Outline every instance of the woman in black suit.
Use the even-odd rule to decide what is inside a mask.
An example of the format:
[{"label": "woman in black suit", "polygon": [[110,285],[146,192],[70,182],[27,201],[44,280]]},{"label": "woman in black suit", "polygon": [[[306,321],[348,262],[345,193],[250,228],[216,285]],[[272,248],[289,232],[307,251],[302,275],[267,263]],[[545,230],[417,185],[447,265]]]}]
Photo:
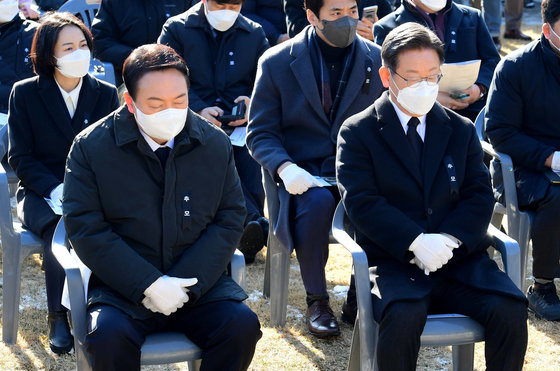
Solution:
[{"label": "woman in black suit", "polygon": [[[38,76],[23,80],[14,85],[10,96],[8,124],[9,140],[9,163],[20,180],[17,193],[18,215],[24,226],[42,238],[44,242],[44,257],[43,264],[45,272],[48,304],[49,344],[52,351],[61,354],[70,352],[73,342],[70,333],[65,308],[60,304],[64,279],[64,272],[55,260],[51,250],[51,242],[55,227],[60,217],[52,210],[61,205],[65,161],[74,137],[83,129],[118,108],[118,100],[116,88],[87,74],[93,43],[91,33],[79,19],[69,13],[55,13],[44,17],[34,37],[31,50],[31,57],[35,72]],[[45,199],[49,199],[54,207],[49,206]]]}]

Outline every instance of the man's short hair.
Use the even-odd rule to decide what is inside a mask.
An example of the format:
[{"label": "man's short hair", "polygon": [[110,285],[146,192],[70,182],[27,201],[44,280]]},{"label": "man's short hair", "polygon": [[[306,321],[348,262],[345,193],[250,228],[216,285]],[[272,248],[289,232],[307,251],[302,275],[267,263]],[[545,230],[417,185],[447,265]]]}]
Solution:
[{"label": "man's short hair", "polygon": [[444,51],[443,44],[439,38],[431,30],[426,27],[414,22],[410,22],[401,25],[395,28],[388,34],[383,43],[381,53],[383,65],[395,72],[399,63],[398,59],[400,54],[406,51],[414,50],[431,49],[435,51],[439,57],[440,65],[444,60]]},{"label": "man's short hair", "polygon": [[543,23],[548,23],[552,25],[557,22],[560,18],[560,0],[543,0],[541,4],[541,11]]},{"label": "man's short hair", "polygon": [[91,33],[81,20],[72,14],[67,12],[58,13],[49,13],[40,19],[40,24],[33,38],[30,54],[31,59],[35,73],[40,76],[53,76],[57,63],[54,53],[56,43],[60,32],[64,27],[69,25],[77,27],[83,32],[85,39],[90,50],[93,54],[93,38]]},{"label": "man's short hair", "polygon": [[189,71],[187,66],[184,60],[175,50],[168,46],[160,44],[147,44],[134,49],[124,62],[122,75],[127,91],[135,100],[137,91],[138,81],[146,74],[153,71],[160,71],[168,69],[175,69],[184,75],[188,87],[190,86]]},{"label": "man's short hair", "polygon": [[215,2],[219,4],[242,4],[246,1],[244,0],[212,0]]},{"label": "man's short hair", "polygon": [[[324,0],[304,0],[304,6],[306,10],[311,10],[319,19],[319,13],[324,4]],[[356,3],[358,7],[359,5],[359,0],[356,0]]]}]

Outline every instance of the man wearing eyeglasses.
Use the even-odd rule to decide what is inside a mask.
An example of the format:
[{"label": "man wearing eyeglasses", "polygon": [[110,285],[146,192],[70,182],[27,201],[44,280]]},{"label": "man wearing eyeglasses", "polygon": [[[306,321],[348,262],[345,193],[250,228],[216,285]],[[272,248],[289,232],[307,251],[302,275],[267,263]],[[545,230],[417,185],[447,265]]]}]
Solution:
[{"label": "man wearing eyeglasses", "polygon": [[527,306],[525,296],[485,252],[490,244],[486,231],[491,217],[494,202],[487,169],[483,162],[483,154],[474,126],[466,119],[436,102],[440,69],[444,53],[442,43],[432,31],[416,23],[407,23],[390,31],[382,47],[382,67],[378,71],[384,86],[389,89],[372,106],[346,120],[339,133],[337,148],[337,182],[345,209],[356,230],[356,240],[367,254],[370,267],[374,318],[379,324],[377,359],[379,370],[414,370],[420,345],[420,339],[428,314],[457,313],[469,316],[485,327],[485,350],[487,370],[521,370],[527,343]]}]

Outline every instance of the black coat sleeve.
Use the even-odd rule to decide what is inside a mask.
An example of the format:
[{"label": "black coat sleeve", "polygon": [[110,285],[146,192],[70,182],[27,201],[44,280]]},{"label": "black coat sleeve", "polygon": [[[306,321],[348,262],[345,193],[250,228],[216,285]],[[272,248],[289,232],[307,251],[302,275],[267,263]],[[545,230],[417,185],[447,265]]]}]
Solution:
[{"label": "black coat sleeve", "polygon": [[[113,231],[111,226],[105,219],[100,199],[100,191],[98,187],[95,174],[79,136],[73,144],[68,157],[64,183],[63,200],[63,215],[68,237],[79,258],[83,261],[102,282],[133,302],[139,302],[146,288],[163,274],[128,245],[118,234]],[[125,261],[128,269],[122,269]]]},{"label": "black coat sleeve", "polygon": [[495,72],[494,78],[490,86],[485,117],[486,133],[490,141],[497,151],[505,153],[511,156],[513,163],[518,166],[535,171],[545,171],[545,160],[556,150],[553,146],[543,143],[537,139],[527,135],[523,131],[523,126],[525,103],[525,98],[521,82],[525,75],[522,63],[518,60],[503,59],[498,65]]},{"label": "black coat sleeve", "polygon": [[92,24],[92,31],[95,41],[95,54],[98,59],[112,63],[117,70],[121,70],[124,62],[128,55],[132,52],[133,48],[120,42],[118,15],[119,9],[115,6],[118,1],[110,0],[104,0],[101,5]]},{"label": "black coat sleeve", "polygon": [[36,157],[33,150],[34,146],[34,136],[28,109],[30,104],[28,92],[29,92],[28,86],[24,85],[16,85],[12,91],[10,98],[10,105],[8,121],[8,130],[9,142],[8,161],[20,181],[28,188],[39,195],[44,197],[48,197],[51,190],[62,182],[53,174],[51,170],[40,161]]},{"label": "black coat sleeve", "polygon": [[225,169],[227,173],[224,179],[222,197],[212,223],[207,226],[197,239],[182,255],[172,268],[166,272],[167,275],[177,277],[195,277],[199,280],[196,285],[188,288],[195,297],[199,298],[211,289],[227,268],[243,231],[243,225],[246,213],[244,197],[242,192],[241,185],[235,166],[232,149],[230,144],[229,153],[229,160]]}]

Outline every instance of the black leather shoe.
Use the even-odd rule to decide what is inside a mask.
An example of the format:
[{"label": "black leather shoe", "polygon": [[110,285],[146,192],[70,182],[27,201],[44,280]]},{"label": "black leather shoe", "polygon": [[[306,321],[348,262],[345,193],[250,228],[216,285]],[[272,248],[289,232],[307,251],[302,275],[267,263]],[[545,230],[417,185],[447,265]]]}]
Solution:
[{"label": "black leather shoe", "polygon": [[307,309],[306,318],[308,329],[311,334],[317,337],[340,336],[340,331],[338,323],[329,304],[329,299],[315,300]]},{"label": "black leather shoe", "polygon": [[534,313],[536,317],[550,321],[556,321],[560,320],[560,300],[557,294],[555,284],[552,282],[549,283],[532,285],[528,290],[527,295],[529,303],[529,310]]},{"label": "black leather shoe", "polygon": [[519,30],[508,30],[510,31],[505,31],[503,37],[507,39],[513,39],[527,41],[531,41],[532,39],[531,37],[523,33]]},{"label": "black leather shoe", "polygon": [[342,321],[348,324],[353,326],[355,323],[356,318],[357,314],[357,303],[358,302],[355,301],[351,302],[345,302],[342,307],[341,318]]},{"label": "black leather shoe", "polygon": [[49,334],[49,345],[52,351],[57,354],[68,354],[73,347],[73,338],[70,332],[66,312],[53,312],[48,314]]},{"label": "black leather shoe", "polygon": [[257,221],[261,227],[263,234],[264,243],[265,245],[268,243],[269,225],[269,220],[264,217],[260,217]]},{"label": "black leather shoe", "polygon": [[254,262],[256,254],[261,250],[265,242],[262,228],[258,221],[251,221],[246,225],[238,246],[238,249],[244,254],[245,258],[246,264],[250,264]]}]

